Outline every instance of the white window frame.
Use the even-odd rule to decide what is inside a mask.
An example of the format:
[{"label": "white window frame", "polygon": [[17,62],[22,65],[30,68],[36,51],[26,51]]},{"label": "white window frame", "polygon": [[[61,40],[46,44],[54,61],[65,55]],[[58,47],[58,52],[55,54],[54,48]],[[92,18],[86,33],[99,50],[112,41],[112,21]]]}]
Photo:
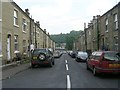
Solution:
[{"label": "white window frame", "polygon": [[115,28],[116,31],[118,28],[118,15],[116,14],[114,14],[114,18]]},{"label": "white window frame", "polygon": [[[18,35],[14,35],[14,49],[17,50],[19,50],[18,38]],[[17,49],[15,47],[17,44]],[[16,38],[17,41],[15,41]]]},{"label": "white window frame", "polygon": [[27,23],[25,18],[22,18],[22,31],[26,33],[27,29]]},{"label": "white window frame", "polygon": [[18,26],[18,10],[14,9],[14,25],[17,26]]},{"label": "white window frame", "polygon": [[[114,38],[114,42],[115,50],[118,50],[118,36],[115,36]],[[116,44],[116,42],[117,42],[117,43]]]},{"label": "white window frame", "polygon": [[108,18],[106,18],[105,21],[105,32],[108,32]]}]

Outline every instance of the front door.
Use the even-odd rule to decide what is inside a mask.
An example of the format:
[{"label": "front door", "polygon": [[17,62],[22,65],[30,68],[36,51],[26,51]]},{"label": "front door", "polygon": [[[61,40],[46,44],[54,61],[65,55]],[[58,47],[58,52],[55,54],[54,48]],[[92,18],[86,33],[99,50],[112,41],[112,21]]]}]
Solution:
[{"label": "front door", "polygon": [[8,35],[7,40],[7,60],[10,61],[11,57],[10,53],[11,51],[11,37],[12,36]]}]

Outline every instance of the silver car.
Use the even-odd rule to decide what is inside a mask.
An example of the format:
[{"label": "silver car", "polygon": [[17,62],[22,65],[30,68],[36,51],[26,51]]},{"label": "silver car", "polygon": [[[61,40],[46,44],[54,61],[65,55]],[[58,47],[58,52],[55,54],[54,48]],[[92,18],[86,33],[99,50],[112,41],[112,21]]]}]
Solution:
[{"label": "silver car", "polygon": [[81,61],[86,62],[86,61],[88,57],[88,56],[87,52],[78,51],[80,52],[77,53],[76,60],[77,62]]}]

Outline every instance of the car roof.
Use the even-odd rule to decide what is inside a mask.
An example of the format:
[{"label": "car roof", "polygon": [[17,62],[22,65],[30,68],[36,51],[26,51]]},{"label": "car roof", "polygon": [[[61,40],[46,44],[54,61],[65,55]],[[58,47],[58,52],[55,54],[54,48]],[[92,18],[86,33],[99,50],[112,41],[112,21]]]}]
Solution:
[{"label": "car roof", "polygon": [[116,52],[118,51],[96,51],[91,54],[93,55],[98,55],[99,56],[103,54],[103,53],[107,53]]},{"label": "car roof", "polygon": [[33,49],[36,50],[49,50],[46,48],[35,48],[37,49]]}]

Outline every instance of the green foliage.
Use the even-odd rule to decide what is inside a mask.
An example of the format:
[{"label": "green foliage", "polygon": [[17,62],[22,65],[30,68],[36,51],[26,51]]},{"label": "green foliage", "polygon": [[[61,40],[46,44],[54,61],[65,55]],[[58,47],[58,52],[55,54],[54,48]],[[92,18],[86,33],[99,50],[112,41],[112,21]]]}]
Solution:
[{"label": "green foliage", "polygon": [[58,43],[58,47],[60,43],[66,43],[66,49],[71,50],[72,50],[74,41],[77,40],[80,35],[82,31],[76,31],[72,30],[70,33],[64,34],[60,33],[62,34],[52,35],[51,34],[51,38],[57,43]]},{"label": "green foliage", "polygon": [[69,35],[66,37],[66,49],[71,50],[72,50],[74,41],[74,37],[73,37]]},{"label": "green foliage", "polygon": [[65,40],[66,34],[61,34],[63,33],[56,35],[51,35],[51,38],[57,43],[65,43]]}]

